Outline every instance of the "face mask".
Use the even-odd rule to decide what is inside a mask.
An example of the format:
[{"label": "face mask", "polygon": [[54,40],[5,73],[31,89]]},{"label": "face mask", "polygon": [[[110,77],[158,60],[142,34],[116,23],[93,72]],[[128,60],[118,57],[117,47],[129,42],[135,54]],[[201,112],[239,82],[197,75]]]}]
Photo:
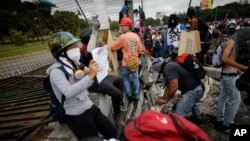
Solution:
[{"label": "face mask", "polygon": [[69,58],[70,59],[75,62],[79,62],[81,54],[80,52],[80,48],[76,47],[76,48],[71,49],[67,51],[67,55]]},{"label": "face mask", "polygon": [[185,24],[186,28],[190,28],[190,24],[186,23],[188,24]]}]

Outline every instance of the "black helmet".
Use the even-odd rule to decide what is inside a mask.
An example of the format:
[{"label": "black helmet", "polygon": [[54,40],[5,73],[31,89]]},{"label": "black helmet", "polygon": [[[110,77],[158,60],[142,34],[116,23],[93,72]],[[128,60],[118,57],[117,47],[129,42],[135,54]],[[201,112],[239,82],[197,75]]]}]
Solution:
[{"label": "black helmet", "polygon": [[90,40],[90,36],[92,33],[92,28],[90,27],[88,27],[84,29],[80,34],[80,38],[83,44],[88,44],[89,40]]},{"label": "black helmet", "polygon": [[66,48],[74,43],[78,42],[79,41],[81,40],[76,38],[71,34],[71,33],[63,31],[64,32],[59,32],[52,35],[49,40],[48,43],[48,45],[52,54],[54,58],[57,58],[59,55],[60,51],[61,51],[65,48]]},{"label": "black helmet", "polygon": [[195,7],[192,6],[188,8],[187,13],[188,16],[191,17],[196,15],[196,12]]}]

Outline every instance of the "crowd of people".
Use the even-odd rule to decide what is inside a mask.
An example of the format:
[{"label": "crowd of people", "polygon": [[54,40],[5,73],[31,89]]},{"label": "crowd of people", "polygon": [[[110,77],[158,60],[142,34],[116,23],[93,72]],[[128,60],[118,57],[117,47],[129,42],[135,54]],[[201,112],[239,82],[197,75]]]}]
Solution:
[{"label": "crowd of people", "polygon": [[[93,19],[92,28],[87,28],[83,30],[78,38],[69,33],[64,31],[53,34],[49,40],[49,45],[52,55],[57,61],[47,69],[47,73],[50,77],[51,84],[57,98],[61,100],[62,94],[66,96],[64,106],[66,114],[66,123],[69,127],[79,139],[92,137],[98,137],[100,133],[104,139],[119,139],[118,128],[122,128],[126,125],[122,115],[124,104],[124,96],[130,101],[135,101],[137,107],[140,96],[140,89],[141,85],[139,78],[140,55],[153,56],[152,69],[163,75],[164,79],[163,83],[164,91],[164,95],[155,101],[158,105],[168,103],[175,94],[177,90],[181,91],[182,95],[173,111],[184,118],[191,109],[194,121],[197,125],[202,122],[202,111],[200,111],[198,104],[204,93],[204,88],[201,80],[192,77],[191,73],[174,61],[178,54],[178,49],[182,30],[183,31],[199,30],[198,17],[193,6],[188,9],[188,17],[185,24],[178,21],[179,17],[175,14],[170,15],[167,27],[158,27],[142,26],[140,16],[136,8],[131,14],[126,0],[119,15],[120,36],[109,46],[111,51],[117,51],[119,66],[119,76],[113,75],[107,75],[105,79],[100,83],[97,82],[96,76],[98,72],[98,64],[92,57],[91,52],[94,48],[102,46],[104,42],[98,42],[98,33],[100,24],[96,17]],[[204,66],[213,67],[211,60],[211,54],[218,43],[225,38],[229,38],[224,44],[222,57],[221,92],[218,99],[217,123],[228,135],[230,126],[234,125],[235,117],[241,101],[241,95],[235,84],[239,74],[241,74],[248,69],[247,65],[236,62],[237,49],[237,45],[244,41],[237,39],[238,36],[250,35],[250,30],[242,32],[238,28],[246,28],[246,24],[239,27],[236,25],[233,31],[233,22],[229,19],[228,22],[220,22],[213,26],[208,25],[208,31],[207,36],[201,39],[201,52],[196,54],[197,57]],[[109,120],[91,100],[88,96],[90,91],[106,94],[110,96],[112,101],[115,124]],[[81,69],[82,64],[87,68],[79,78],[76,72]],[[58,67],[63,66],[70,78],[66,78],[62,71]]]}]

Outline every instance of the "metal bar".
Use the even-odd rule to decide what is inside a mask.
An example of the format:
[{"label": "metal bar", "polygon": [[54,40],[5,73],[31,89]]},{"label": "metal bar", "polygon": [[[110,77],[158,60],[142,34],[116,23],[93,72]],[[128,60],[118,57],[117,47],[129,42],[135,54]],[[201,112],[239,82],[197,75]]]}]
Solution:
[{"label": "metal bar", "polygon": [[45,120],[38,123],[33,124],[25,126],[26,127],[22,127],[11,131],[3,134],[0,134],[0,138],[3,139],[7,139],[7,138],[12,136],[17,133],[22,131],[32,129],[37,127],[41,125],[48,124],[48,123],[53,121],[53,119],[51,118],[49,118]]}]

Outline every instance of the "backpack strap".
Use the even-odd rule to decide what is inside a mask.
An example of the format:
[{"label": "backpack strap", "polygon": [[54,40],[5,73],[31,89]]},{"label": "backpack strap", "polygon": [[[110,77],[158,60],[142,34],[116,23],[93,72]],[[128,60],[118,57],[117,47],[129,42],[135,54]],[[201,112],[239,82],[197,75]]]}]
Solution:
[{"label": "backpack strap", "polygon": [[[68,72],[66,70],[63,65],[59,67],[57,68],[61,70],[62,70],[65,75],[65,76],[67,79],[68,80],[69,79]],[[62,93],[61,102],[62,107],[64,104],[65,99],[65,95],[63,94]]]}]

